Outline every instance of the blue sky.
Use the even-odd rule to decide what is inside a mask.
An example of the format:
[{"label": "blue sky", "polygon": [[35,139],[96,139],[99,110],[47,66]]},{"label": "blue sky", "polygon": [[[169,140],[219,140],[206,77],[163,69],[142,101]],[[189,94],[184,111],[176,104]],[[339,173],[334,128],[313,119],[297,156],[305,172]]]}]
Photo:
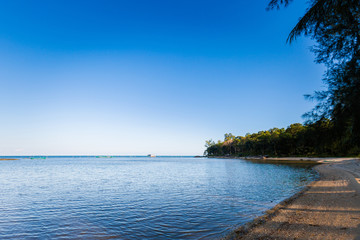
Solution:
[{"label": "blue sky", "polygon": [[312,108],[313,104],[304,100],[303,94],[310,93],[322,87],[323,67],[315,64],[309,48],[313,43],[309,39],[299,38],[292,46],[285,43],[287,35],[306,8],[302,1],[296,1],[287,8],[279,11],[265,11],[268,1],[142,1],[138,0],[120,1],[13,1],[0,1],[0,134],[0,155],[29,155],[126,154],[193,155],[203,153],[205,139],[223,139],[223,134],[229,132],[239,135],[275,127],[285,127],[292,123],[303,122],[301,115]]}]

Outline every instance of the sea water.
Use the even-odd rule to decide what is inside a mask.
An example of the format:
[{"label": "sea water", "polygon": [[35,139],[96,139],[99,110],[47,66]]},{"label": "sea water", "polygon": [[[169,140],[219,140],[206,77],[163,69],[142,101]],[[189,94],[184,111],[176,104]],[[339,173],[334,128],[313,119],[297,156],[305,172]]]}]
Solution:
[{"label": "sea water", "polygon": [[260,215],[280,202],[294,194],[316,178],[316,173],[309,167],[289,165],[263,164],[236,159],[216,159],[185,157],[51,157],[42,158],[18,157],[18,161],[0,161],[0,239],[179,239],[212,239],[221,238],[236,228]]}]

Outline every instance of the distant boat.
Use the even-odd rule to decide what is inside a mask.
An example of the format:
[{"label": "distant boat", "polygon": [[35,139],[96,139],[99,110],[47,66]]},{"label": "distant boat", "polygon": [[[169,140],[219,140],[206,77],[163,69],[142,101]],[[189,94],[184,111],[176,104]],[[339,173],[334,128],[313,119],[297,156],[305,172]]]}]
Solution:
[{"label": "distant boat", "polygon": [[149,157],[156,157],[156,155],[150,154],[146,155]]}]

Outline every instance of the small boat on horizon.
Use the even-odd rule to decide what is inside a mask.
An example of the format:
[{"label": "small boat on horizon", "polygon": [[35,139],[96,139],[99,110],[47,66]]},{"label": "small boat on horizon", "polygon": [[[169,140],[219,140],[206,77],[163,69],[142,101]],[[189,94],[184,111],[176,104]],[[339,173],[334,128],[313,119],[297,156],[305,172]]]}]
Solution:
[{"label": "small boat on horizon", "polygon": [[156,155],[150,154],[146,155],[149,157],[156,157]]}]

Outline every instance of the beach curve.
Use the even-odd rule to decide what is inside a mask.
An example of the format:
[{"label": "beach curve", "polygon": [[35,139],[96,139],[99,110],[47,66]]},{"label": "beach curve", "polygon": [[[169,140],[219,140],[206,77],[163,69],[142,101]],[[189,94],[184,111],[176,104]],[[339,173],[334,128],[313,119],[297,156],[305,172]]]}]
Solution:
[{"label": "beach curve", "polygon": [[[279,204],[262,216],[236,230],[224,239],[360,239],[360,159],[351,158],[317,158],[312,160],[322,164],[316,166],[315,168],[319,173],[320,179],[309,184],[305,189]],[[292,158],[287,158],[286,161],[291,161]],[[294,161],[300,160],[297,158],[293,158]]]}]

